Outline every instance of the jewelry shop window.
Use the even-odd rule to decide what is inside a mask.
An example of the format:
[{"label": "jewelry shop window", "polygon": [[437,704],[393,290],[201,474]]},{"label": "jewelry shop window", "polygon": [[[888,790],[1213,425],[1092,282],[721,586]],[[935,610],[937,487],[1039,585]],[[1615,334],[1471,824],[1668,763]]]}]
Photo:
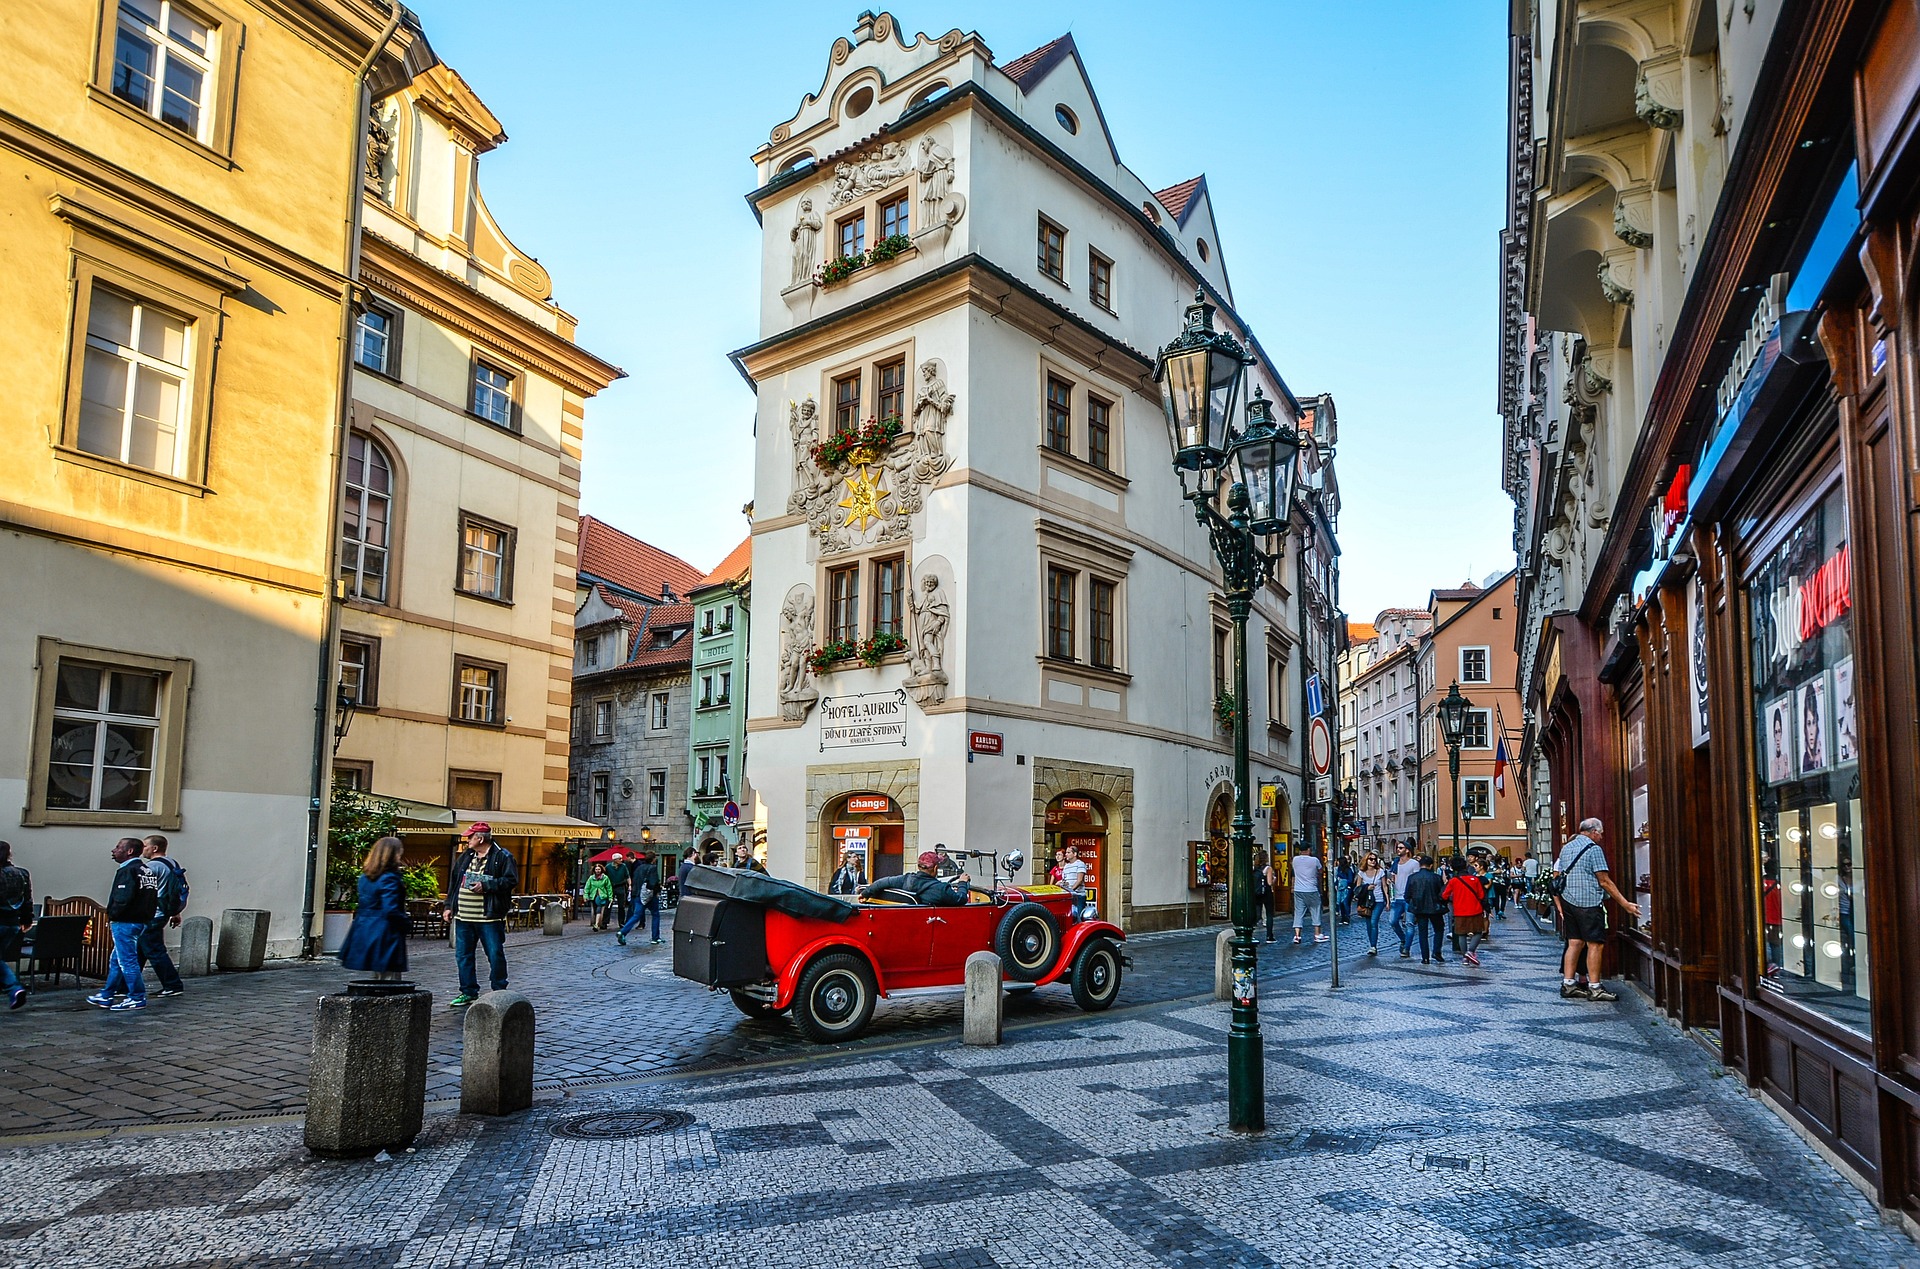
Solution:
[{"label": "jewelry shop window", "polygon": [[1854,1031],[1870,1034],[1866,885],[1856,704],[1856,678],[1851,633],[1850,555],[1844,494],[1837,488],[1819,499],[1756,570],[1745,587],[1751,645],[1757,803],[1756,816],[1764,988],[1780,993]]}]

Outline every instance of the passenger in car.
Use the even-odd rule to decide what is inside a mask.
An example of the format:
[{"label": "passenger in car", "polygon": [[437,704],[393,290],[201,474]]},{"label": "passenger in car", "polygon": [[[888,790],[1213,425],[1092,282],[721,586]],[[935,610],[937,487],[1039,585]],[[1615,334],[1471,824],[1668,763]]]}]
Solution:
[{"label": "passenger in car", "polygon": [[968,902],[969,875],[963,871],[949,881],[938,878],[935,874],[941,859],[934,851],[919,854],[917,871],[912,874],[879,878],[859,891],[861,899],[876,899],[909,900],[916,904],[930,906],[961,906]]}]

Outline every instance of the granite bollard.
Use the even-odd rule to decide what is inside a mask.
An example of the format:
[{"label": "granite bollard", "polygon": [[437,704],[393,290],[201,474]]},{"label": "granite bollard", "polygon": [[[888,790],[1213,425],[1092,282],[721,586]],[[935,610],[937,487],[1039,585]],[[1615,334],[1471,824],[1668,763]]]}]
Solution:
[{"label": "granite bollard", "polygon": [[193,916],[182,920],[178,965],[182,977],[202,977],[211,973],[214,926],[211,917]]},{"label": "granite bollard", "polygon": [[264,962],[270,918],[270,911],[247,909],[225,909],[221,914],[216,964],[222,972],[259,970]]},{"label": "granite bollard", "polygon": [[535,1012],[530,1001],[520,993],[504,990],[484,993],[468,1007],[464,1020],[461,1065],[461,1113],[500,1116],[523,1110],[532,1105],[535,1028]]},{"label": "granite bollard", "polygon": [[547,904],[543,911],[543,936],[562,936],[565,919],[565,908],[562,902],[554,901]]},{"label": "granite bollard", "polygon": [[329,1158],[354,1158],[406,1147],[423,1125],[433,996],[408,982],[354,982],[342,993],[320,997],[316,1011],[304,1141],[313,1153]]},{"label": "granite bollard", "polygon": [[1002,1043],[1004,996],[1002,984],[1003,969],[1000,956],[985,950],[971,953],[965,963],[965,983],[963,1021],[963,1042],[968,1045],[994,1046]]},{"label": "granite bollard", "polygon": [[1232,1001],[1234,981],[1232,962],[1234,929],[1230,926],[1221,930],[1216,940],[1214,998],[1220,1001]]}]

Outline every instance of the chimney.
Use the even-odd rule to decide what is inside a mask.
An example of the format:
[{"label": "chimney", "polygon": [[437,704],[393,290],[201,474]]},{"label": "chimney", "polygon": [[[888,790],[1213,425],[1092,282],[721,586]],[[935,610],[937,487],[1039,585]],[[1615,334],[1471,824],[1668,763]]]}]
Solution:
[{"label": "chimney", "polygon": [[663,602],[671,603],[675,602],[676,598],[672,590],[670,583],[663,582],[661,589],[661,598]]}]

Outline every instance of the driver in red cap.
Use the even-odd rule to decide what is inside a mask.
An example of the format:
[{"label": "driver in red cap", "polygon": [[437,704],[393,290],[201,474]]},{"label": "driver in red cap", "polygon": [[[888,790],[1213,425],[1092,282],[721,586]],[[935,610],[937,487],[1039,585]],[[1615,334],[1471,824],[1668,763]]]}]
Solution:
[{"label": "driver in red cap", "polygon": [[917,871],[911,875],[879,878],[858,892],[861,898],[898,899],[910,896],[913,903],[929,906],[960,906],[967,903],[969,875],[962,871],[949,881],[940,879],[936,874],[941,857],[932,850],[919,854]]}]

